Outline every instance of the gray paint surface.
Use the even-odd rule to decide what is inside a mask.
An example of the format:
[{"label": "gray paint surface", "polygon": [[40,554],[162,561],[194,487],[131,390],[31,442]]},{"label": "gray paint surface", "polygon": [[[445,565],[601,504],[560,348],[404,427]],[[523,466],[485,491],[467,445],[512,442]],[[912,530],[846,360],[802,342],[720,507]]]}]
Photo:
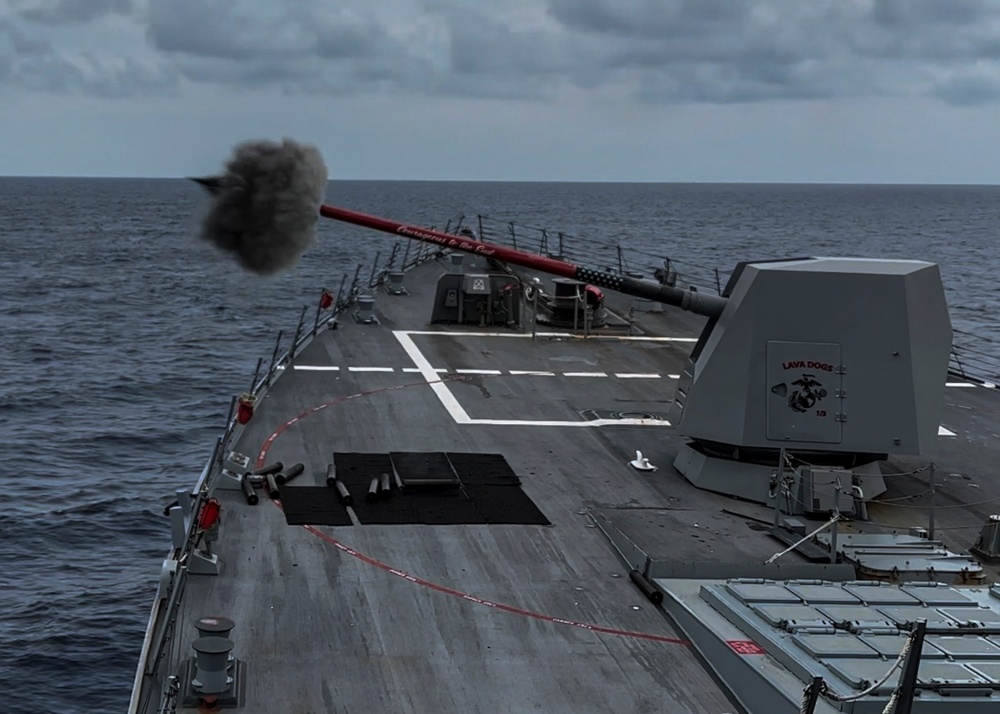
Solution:
[{"label": "gray paint surface", "polygon": [[[247,507],[238,491],[217,491],[225,515],[218,543],[221,575],[190,577],[179,614],[180,634],[159,674],[174,672],[191,653],[195,620],[208,613],[234,618],[234,653],[248,663],[246,711],[365,711],[726,712],[734,708],[689,646],[635,636],[676,637],[680,634],[629,582],[626,569],[586,511],[596,507],[622,525],[642,548],[674,562],[757,561],[783,548],[756,527],[771,511],[695,489],[669,466],[682,440],[675,428],[659,426],[560,427],[457,425],[420,374],[400,371],[414,366],[391,330],[427,330],[433,284],[445,266],[431,262],[406,277],[411,296],[377,296],[378,327],[343,321],[339,330],[324,332],[295,359],[298,365],[340,366],[340,371],[285,370],[242,435],[236,449],[254,459],[278,429],[266,459],[306,463],[306,472],[292,485],[321,485],[333,451],[477,451],[503,454],[553,526],[380,526],[309,529],[287,526],[279,509],[263,497],[260,506]],[[680,372],[692,343],[445,336],[414,336],[414,341],[433,366],[445,369],[500,369],[502,375],[468,375],[446,384],[473,418],[583,420],[580,411],[667,411],[677,384],[666,376]],[[992,389],[949,391],[944,423],[974,440],[972,450],[955,440],[934,443],[940,473],[970,473],[981,490],[961,489],[967,481],[948,482],[945,494],[958,503],[998,494],[991,468],[1000,442],[980,427],[994,419],[1000,402]],[[641,315],[639,329],[647,336],[696,337],[703,319],[670,310]],[[510,375],[510,370],[659,373],[660,379]],[[626,465],[638,449],[661,469],[641,474]],[[920,491],[919,476],[896,479],[888,496]],[[941,525],[977,518],[974,506],[938,518]],[[558,620],[609,627],[624,632],[607,635]],[[630,301],[609,296],[609,307],[624,314]],[[351,372],[348,366],[389,367],[394,372]],[[892,515],[910,523],[917,514]],[[515,613],[481,601],[510,605]]]}]

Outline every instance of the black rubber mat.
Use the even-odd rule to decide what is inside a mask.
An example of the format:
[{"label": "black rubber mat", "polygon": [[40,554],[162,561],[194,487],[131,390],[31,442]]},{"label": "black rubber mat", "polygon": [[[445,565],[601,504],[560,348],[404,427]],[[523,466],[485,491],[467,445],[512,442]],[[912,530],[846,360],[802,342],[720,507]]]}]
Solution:
[{"label": "black rubber mat", "polygon": [[355,499],[354,509],[359,521],[365,525],[414,524],[437,525],[486,524],[476,505],[457,489],[450,492],[429,492],[407,493],[397,490],[393,491],[391,498],[371,503],[363,499],[360,503]]},{"label": "black rubber mat", "polygon": [[501,454],[487,454],[450,452],[446,455],[460,481],[467,485],[510,485],[519,486],[521,482]]},{"label": "black rubber mat", "polygon": [[[549,525],[549,522],[520,487],[520,481],[500,454],[448,454],[432,452],[394,452],[390,454],[364,453],[334,453],[337,476],[349,490],[354,499],[353,509],[359,521],[364,525],[413,524],[442,525],[475,524],[516,524]],[[390,473],[391,496],[371,503],[366,499],[371,481],[383,473]],[[396,473],[401,482],[412,481],[416,486],[422,480],[446,480],[454,478],[460,485],[456,488],[438,488],[430,491],[419,488],[397,488]]]},{"label": "black rubber mat", "polygon": [[336,492],[326,487],[304,486],[287,486],[281,488],[281,502],[288,525],[316,525],[345,526],[352,525],[352,521],[345,507],[340,504]]},{"label": "black rubber mat", "polygon": [[459,486],[459,481],[446,454],[439,452],[434,453],[420,452],[389,452],[394,467],[404,488],[409,487],[421,488],[426,484],[433,484],[437,487],[448,488],[447,484],[440,483],[445,481],[450,482],[455,487]]},{"label": "black rubber mat", "polygon": [[549,521],[531,499],[520,488],[520,480],[510,467],[503,456],[499,454],[449,453],[447,455],[463,485],[462,490],[475,504],[485,523],[498,524],[549,525]]}]

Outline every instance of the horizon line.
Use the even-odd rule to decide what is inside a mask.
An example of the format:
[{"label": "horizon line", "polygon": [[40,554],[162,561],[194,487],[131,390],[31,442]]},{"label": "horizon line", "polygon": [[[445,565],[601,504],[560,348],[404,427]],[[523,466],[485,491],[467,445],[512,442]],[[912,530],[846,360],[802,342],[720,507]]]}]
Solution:
[{"label": "horizon line", "polygon": [[[652,180],[630,179],[538,179],[480,178],[476,179],[444,178],[327,178],[328,182],[372,183],[377,182],[420,183],[480,183],[565,184],[684,185],[731,185],[816,186],[929,186],[984,187],[1000,186],[1000,182],[972,182],[950,181],[933,183],[920,181],[828,181],[810,180],[788,181],[720,180]],[[7,179],[123,180],[178,181],[190,180],[189,176],[165,176],[58,174],[0,174],[0,180]]]}]

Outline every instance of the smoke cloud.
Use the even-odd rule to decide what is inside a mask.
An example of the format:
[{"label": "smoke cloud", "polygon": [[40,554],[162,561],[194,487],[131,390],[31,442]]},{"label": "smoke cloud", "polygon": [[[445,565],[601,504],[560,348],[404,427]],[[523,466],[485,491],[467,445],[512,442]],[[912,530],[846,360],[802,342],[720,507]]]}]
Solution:
[{"label": "smoke cloud", "polygon": [[260,274],[273,274],[294,266],[299,257],[313,242],[319,207],[323,199],[328,175],[323,158],[315,147],[285,139],[280,143],[268,141],[249,141],[237,146],[222,175],[211,180],[210,189],[214,197],[202,224],[201,237],[235,256],[245,270]]}]

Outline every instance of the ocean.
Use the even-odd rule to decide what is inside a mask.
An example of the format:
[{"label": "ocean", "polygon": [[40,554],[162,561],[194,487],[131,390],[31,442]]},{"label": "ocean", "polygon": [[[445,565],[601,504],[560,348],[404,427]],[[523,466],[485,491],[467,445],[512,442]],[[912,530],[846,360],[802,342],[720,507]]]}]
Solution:
[{"label": "ocean", "polygon": [[[179,180],[0,178],[0,355],[6,373],[0,381],[0,420],[7,465],[0,494],[0,713],[124,711],[169,535],[163,508],[179,489],[192,486],[223,427],[231,396],[247,390],[258,358],[270,356],[278,329],[294,330],[302,304],[315,305],[322,287],[337,289],[342,273],[352,270],[391,246],[392,238],[327,221],[320,222],[317,241],[295,269],[274,278],[250,275],[193,235],[204,196],[196,185]],[[337,181],[329,184],[328,202],[414,224],[439,227],[460,214],[474,227],[477,213],[563,232],[593,245],[623,243],[646,254],[670,258],[682,275],[725,276],[739,260],[809,255],[842,255],[924,259],[940,263],[956,328],[993,339],[980,349],[1000,358],[999,297],[995,232],[1000,223],[1000,187],[955,186],[757,185]]]}]

